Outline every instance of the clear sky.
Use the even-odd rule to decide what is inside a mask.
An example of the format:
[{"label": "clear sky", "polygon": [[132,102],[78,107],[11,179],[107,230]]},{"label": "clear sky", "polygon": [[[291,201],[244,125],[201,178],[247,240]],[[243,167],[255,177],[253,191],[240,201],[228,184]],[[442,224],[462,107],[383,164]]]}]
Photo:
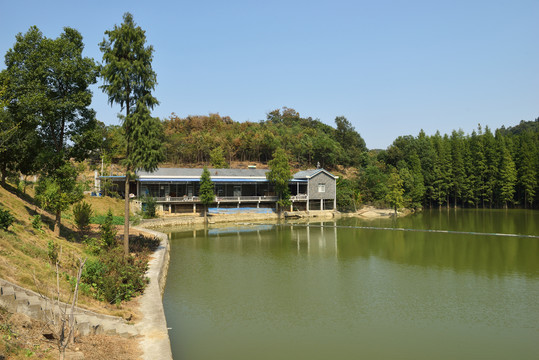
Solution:
[{"label": "clear sky", "polygon": [[[155,95],[161,103],[152,114],[164,119],[174,112],[179,116],[218,113],[238,121],[257,121],[265,119],[268,112],[284,106],[295,109],[303,117],[312,117],[334,126],[335,116],[345,116],[365,140],[369,148],[386,148],[398,135],[418,135],[421,128],[429,135],[438,130],[444,134],[460,128],[469,134],[479,124],[494,128],[516,125],[522,120],[535,120],[539,115],[539,1],[535,0],[432,0],[280,1],[193,0],[187,1],[73,1],[0,0],[0,52],[2,56],[13,46],[16,34],[36,25],[47,37],[56,38],[65,26],[76,28],[84,36],[85,55],[101,61],[98,43],[104,38],[104,31],[122,22],[124,12],[131,12],[135,20],[146,32],[148,43],[155,47],[153,66],[159,79]],[[98,119],[108,124],[118,124],[119,105],[110,106],[97,84],[93,87],[94,97],[92,106],[97,112]]]}]

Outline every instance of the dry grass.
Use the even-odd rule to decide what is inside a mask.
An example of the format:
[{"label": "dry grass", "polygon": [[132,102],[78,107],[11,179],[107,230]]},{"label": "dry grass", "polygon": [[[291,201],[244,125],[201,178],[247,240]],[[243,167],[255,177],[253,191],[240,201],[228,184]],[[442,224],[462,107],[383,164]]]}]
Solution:
[{"label": "dry grass", "polygon": [[[29,358],[50,359],[58,359],[58,349],[55,340],[48,340],[42,335],[45,333],[50,333],[46,323],[39,321],[33,320],[22,314],[9,314],[5,312],[0,308],[0,354],[5,356],[9,359],[25,359]],[[141,352],[136,339],[125,339],[117,336],[97,335],[78,337],[73,344],[68,347],[66,353],[75,352],[82,352],[86,360],[94,359],[97,360],[107,359],[120,360],[128,360],[140,358]]]},{"label": "dry grass", "polygon": [[84,200],[91,205],[95,215],[106,215],[110,207],[114,216],[124,216],[124,200],[119,198],[99,197],[86,195]]},{"label": "dry grass", "polygon": [[[59,256],[61,279],[60,284],[62,301],[69,301],[71,294],[71,287],[65,275],[74,276],[77,268],[78,259],[89,256],[84,253],[84,246],[70,219],[70,210],[62,219],[62,237],[56,237],[52,231],[53,216],[37,207],[33,201],[33,190],[29,187],[26,194],[20,194],[10,185],[7,189],[0,187],[0,205],[14,215],[15,221],[7,232],[0,229],[0,277],[50,297],[56,290],[56,280],[55,269],[49,258],[47,244],[51,241],[61,249]],[[7,357],[11,359],[21,359],[29,356],[52,360],[59,356],[53,343],[43,338],[41,330],[44,324],[30,320],[31,327],[23,327],[19,320],[19,314],[13,315],[2,313],[0,317],[0,330],[12,329],[16,336],[11,336],[9,342],[0,342],[0,355],[6,354],[9,346],[14,352]],[[140,357],[137,339],[125,339],[113,336],[91,336],[80,338],[71,349],[84,352],[85,359],[135,359]],[[134,322],[141,318],[138,312],[138,298],[116,305],[104,303],[80,293],[78,305],[93,311],[105,314],[122,317]],[[123,216],[123,201],[119,199],[89,197],[85,200],[90,203],[97,214],[106,214],[110,206],[115,216]],[[147,242],[133,241],[134,250],[138,256],[149,257],[151,247]],[[41,214],[43,223],[41,229],[34,229],[32,225],[33,215]],[[98,225],[93,225],[89,236],[97,236],[99,229]],[[123,229],[118,226],[119,242]],[[133,238],[141,234],[132,232]],[[0,339],[6,339],[3,333]]]},{"label": "dry grass", "polygon": [[[56,281],[55,268],[48,257],[48,244],[51,240],[60,250],[59,258],[61,279],[60,283],[62,300],[69,300],[71,295],[71,287],[64,275],[75,276],[78,260],[88,256],[84,251],[84,246],[80,241],[80,237],[69,218],[69,212],[62,220],[62,237],[56,237],[52,231],[53,216],[34,205],[30,188],[27,195],[17,195],[13,187],[4,188],[0,187],[0,203],[2,207],[9,210],[14,216],[16,220],[7,232],[0,229],[0,271],[1,277],[9,281],[46,295],[52,294],[56,288]],[[137,299],[117,305],[106,304],[88,296],[81,294],[79,298],[79,306],[101,313],[135,319],[140,317],[137,311]],[[123,205],[119,199],[87,197],[98,214],[105,209],[104,214],[111,207],[115,216],[123,215]],[[33,216],[37,213],[41,214],[43,225],[41,230],[34,229],[31,224]],[[90,236],[97,236],[99,228],[94,224]],[[117,227],[121,235],[122,227]]]}]

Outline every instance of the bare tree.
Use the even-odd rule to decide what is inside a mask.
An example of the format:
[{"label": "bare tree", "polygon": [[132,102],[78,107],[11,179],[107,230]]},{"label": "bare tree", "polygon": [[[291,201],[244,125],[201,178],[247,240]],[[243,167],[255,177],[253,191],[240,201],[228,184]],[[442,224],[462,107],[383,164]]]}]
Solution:
[{"label": "bare tree", "polygon": [[59,360],[65,360],[65,352],[68,345],[74,343],[75,333],[75,310],[78,298],[79,286],[83,268],[87,259],[79,259],[79,265],[76,280],[75,288],[72,295],[70,293],[70,301],[63,303],[60,299],[60,283],[59,260],[56,261],[56,294],[50,297],[40,294],[45,302],[44,313],[44,318],[48,328],[51,333],[49,337],[55,340],[59,353]]}]

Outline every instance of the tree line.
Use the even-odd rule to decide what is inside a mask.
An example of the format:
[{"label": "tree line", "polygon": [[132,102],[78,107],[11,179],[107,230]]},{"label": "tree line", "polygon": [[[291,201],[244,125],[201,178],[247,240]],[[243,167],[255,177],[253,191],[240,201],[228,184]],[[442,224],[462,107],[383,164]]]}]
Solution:
[{"label": "tree line", "polygon": [[539,162],[539,120],[523,122],[514,127],[497,129],[493,132],[488,126],[483,129],[480,125],[470,135],[456,129],[450,134],[428,136],[422,131],[416,136],[400,136],[385,150],[368,150],[363,139],[345,117],[337,117],[333,127],[311,118],[303,118],[293,109],[284,107],[268,113],[266,119],[258,122],[236,122],[228,117],[222,117],[218,114],[180,118],[173,114],[163,121],[166,156],[168,162],[180,166],[202,163],[222,167],[222,162],[242,161],[269,162],[277,149],[284,149],[295,168],[313,167],[318,163],[323,167],[338,173],[344,168],[357,170],[339,179],[339,209],[350,210],[366,203],[384,206],[417,208],[426,207],[479,207],[483,208],[520,206],[532,208],[537,206]]},{"label": "tree line", "polygon": [[367,149],[364,140],[345,117],[336,117],[335,128],[323,123],[319,119],[304,118],[294,109],[284,107],[267,113],[267,119],[257,122],[236,122],[226,116],[222,117],[218,114],[211,114],[207,116],[191,116],[181,118],[173,114],[168,118],[163,120],[165,146],[167,161],[174,164],[188,164],[210,162],[213,150],[217,149],[228,162],[239,161],[267,162],[271,160],[274,152],[278,149],[283,149],[290,155],[290,160],[300,166],[306,166],[319,162],[323,167],[334,168],[338,165],[349,166],[356,166],[360,164],[361,156]]},{"label": "tree line", "polygon": [[349,207],[354,199],[353,191],[359,191],[355,198],[365,202],[385,202],[413,208],[428,207],[443,207],[505,208],[517,206],[527,208],[536,208],[538,204],[537,200],[539,164],[539,118],[534,121],[523,121],[515,127],[497,129],[493,132],[487,126],[483,129],[480,125],[471,134],[465,135],[462,130],[454,130],[450,135],[438,133],[428,137],[422,130],[417,136],[399,136],[385,151],[369,152],[365,163],[359,168],[356,176],[351,179],[342,181],[342,187],[348,195],[342,199]]}]

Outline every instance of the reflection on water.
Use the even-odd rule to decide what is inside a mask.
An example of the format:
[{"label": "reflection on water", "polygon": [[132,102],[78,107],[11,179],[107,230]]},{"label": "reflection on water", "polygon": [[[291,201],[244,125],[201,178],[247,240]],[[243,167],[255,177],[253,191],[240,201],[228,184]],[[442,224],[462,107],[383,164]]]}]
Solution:
[{"label": "reflection on water", "polygon": [[428,359],[480,358],[499,359],[511,358],[528,359],[536,358],[539,348],[536,340],[539,334],[539,239],[373,230],[356,228],[363,226],[529,234],[539,235],[537,213],[528,211],[433,211],[399,219],[386,219],[367,222],[356,219],[343,219],[336,222],[327,222],[231,227],[171,233],[171,262],[164,300],[166,314],[175,358],[198,359],[318,359],[393,358]]}]

